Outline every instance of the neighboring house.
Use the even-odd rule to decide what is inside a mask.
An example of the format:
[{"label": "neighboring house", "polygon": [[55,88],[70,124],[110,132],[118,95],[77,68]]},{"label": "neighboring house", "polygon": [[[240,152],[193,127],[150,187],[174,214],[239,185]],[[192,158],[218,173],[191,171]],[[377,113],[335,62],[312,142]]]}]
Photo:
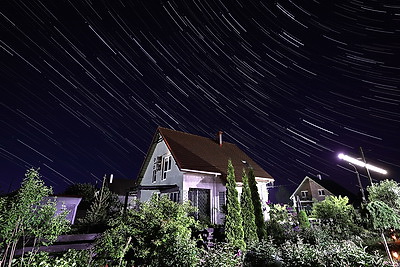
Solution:
[{"label": "neighboring house", "polygon": [[66,210],[68,211],[66,218],[68,220],[73,224],[74,224],[77,210],[77,208],[83,197],[73,196],[57,195],[59,196],[53,196],[45,197],[42,201],[42,203],[46,203],[50,200],[52,202],[56,202],[56,206],[57,210],[56,209],[56,214],[60,214],[62,212]]},{"label": "neighboring house", "polygon": [[322,201],[328,196],[347,196],[352,202],[355,197],[353,193],[349,192],[349,191],[338,184],[331,180],[326,179],[322,179],[320,175],[318,178],[313,178],[306,176],[294,192],[290,197],[293,202],[293,206],[298,210],[303,210],[310,211],[314,202]]},{"label": "neighboring house", "polygon": [[224,217],[224,207],[226,199],[225,192],[226,177],[228,160],[231,159],[234,166],[239,195],[242,187],[241,178],[243,169],[253,168],[258,186],[260,197],[264,206],[268,200],[268,194],[267,185],[273,183],[274,179],[254,161],[235,145],[222,140],[222,132],[218,133],[216,140],[187,133],[159,127],[156,131],[138,176],[137,185],[137,197],[142,201],[147,201],[154,194],[168,195],[171,200],[181,203],[189,199],[193,205],[198,208],[197,217],[215,224],[222,224]]},{"label": "neighboring house", "polygon": [[129,193],[132,192],[135,186],[135,182],[133,179],[113,178],[113,177],[112,173],[111,176],[106,181],[106,185],[110,190],[111,192],[117,194],[120,201],[124,206],[124,208],[128,208],[131,207],[132,202],[136,199],[136,196],[133,196]]}]

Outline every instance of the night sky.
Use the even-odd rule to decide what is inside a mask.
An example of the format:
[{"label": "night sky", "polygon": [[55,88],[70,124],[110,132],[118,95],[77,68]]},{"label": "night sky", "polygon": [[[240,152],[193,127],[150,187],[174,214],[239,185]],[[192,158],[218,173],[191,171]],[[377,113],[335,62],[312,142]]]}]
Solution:
[{"label": "night sky", "polygon": [[[7,192],[17,187],[29,167],[39,167],[46,184],[54,187],[56,192],[73,183],[101,181],[103,175],[113,173],[114,177],[135,179],[157,126],[170,128],[213,138],[219,129],[224,132],[224,140],[237,144],[276,179],[276,185],[292,185],[302,180],[306,175],[335,180],[352,190],[357,190],[354,168],[336,158],[339,151],[359,158],[361,145],[368,161],[389,171],[387,178],[400,179],[400,6],[388,1],[321,1],[185,0],[179,1],[91,0],[4,0],[0,5],[0,191]],[[365,172],[361,169],[363,185],[367,184]],[[384,178],[372,172],[373,179]]]}]

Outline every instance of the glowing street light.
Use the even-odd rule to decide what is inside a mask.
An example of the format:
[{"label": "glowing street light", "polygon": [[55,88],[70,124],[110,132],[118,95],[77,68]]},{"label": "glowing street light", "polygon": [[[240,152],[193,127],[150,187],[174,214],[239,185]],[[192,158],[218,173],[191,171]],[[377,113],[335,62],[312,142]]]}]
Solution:
[{"label": "glowing street light", "polygon": [[356,165],[367,169],[373,171],[383,174],[387,174],[387,171],[383,169],[372,165],[364,162],[355,158],[349,156],[342,153],[341,152],[338,156],[338,158],[348,162]]}]

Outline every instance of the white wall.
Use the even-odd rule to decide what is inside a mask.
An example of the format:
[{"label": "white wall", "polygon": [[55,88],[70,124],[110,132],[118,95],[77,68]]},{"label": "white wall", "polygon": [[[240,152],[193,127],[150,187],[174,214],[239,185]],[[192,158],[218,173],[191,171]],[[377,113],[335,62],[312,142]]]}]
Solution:
[{"label": "white wall", "polygon": [[[182,183],[183,175],[176,164],[175,160],[172,156],[167,146],[163,140],[157,144],[154,150],[153,155],[151,155],[149,163],[146,169],[143,177],[141,182],[141,186],[160,185],[172,185],[176,184],[180,188],[182,188]],[[152,182],[153,172],[154,159],[158,156],[164,157],[170,155],[171,155],[171,170],[167,172],[166,180],[161,180],[162,170],[162,165],[161,170],[157,171],[156,177],[156,181],[154,183]],[[140,201],[148,201],[151,197],[153,193],[158,192],[153,190],[142,190],[140,193]],[[181,198],[182,200],[182,192],[180,192]]]},{"label": "white wall", "polygon": [[221,180],[218,176],[210,174],[190,173],[188,172],[183,174],[183,198],[186,202],[188,199],[188,192],[190,188],[210,189],[210,198],[211,222],[217,224],[223,224],[224,215],[222,210],[219,210],[219,192],[225,192],[226,190],[225,186],[223,185]]}]

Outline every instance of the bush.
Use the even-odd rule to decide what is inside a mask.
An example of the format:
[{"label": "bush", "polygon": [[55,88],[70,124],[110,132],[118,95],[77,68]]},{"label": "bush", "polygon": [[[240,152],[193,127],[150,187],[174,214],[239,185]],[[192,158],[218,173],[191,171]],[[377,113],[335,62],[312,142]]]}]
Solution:
[{"label": "bush", "polygon": [[241,265],[241,257],[240,252],[233,248],[229,244],[223,243],[217,243],[215,247],[208,249],[210,250],[205,250],[201,251],[200,256],[200,266],[209,267],[218,267],[222,266],[227,267],[233,266],[232,267]]},{"label": "bush", "polygon": [[90,252],[85,250],[77,251],[79,250],[73,250],[71,249],[66,252],[60,255],[56,255],[50,256],[48,252],[31,253],[27,253],[24,258],[19,258],[13,261],[13,266],[28,267],[51,267],[55,266],[60,267],[64,267],[77,266],[75,267],[91,266],[91,261]]},{"label": "bush", "polygon": [[277,250],[274,246],[271,241],[262,240],[264,241],[252,243],[248,248],[244,256],[243,262],[243,266],[247,267],[256,266],[262,267],[267,266],[283,266],[278,259],[277,254]]},{"label": "bush", "polygon": [[301,242],[296,244],[288,242],[280,249],[282,260],[285,266],[329,266],[333,267],[350,266],[383,266],[391,266],[387,260],[376,252],[372,252],[372,254],[367,253],[364,248],[361,247],[350,241],[334,241],[332,242],[327,242],[315,245],[305,244]]},{"label": "bush", "polygon": [[320,253],[315,245],[305,244],[301,242],[295,243],[287,242],[280,248],[281,256],[284,266],[302,267],[305,266],[323,266],[319,258]]},{"label": "bush", "polygon": [[299,223],[299,227],[302,229],[310,228],[310,226],[311,226],[306,213],[304,210],[302,210],[298,213],[297,218]]},{"label": "bush", "polygon": [[196,227],[196,223],[193,217],[188,215],[193,209],[189,203],[181,204],[173,202],[167,198],[154,196],[149,202],[140,203],[139,210],[127,210],[126,215],[118,218],[111,223],[111,228],[106,231],[96,244],[96,250],[101,258],[118,262],[125,261],[136,265],[155,266],[195,266],[197,263],[197,249],[195,245],[195,241],[191,240],[191,227]]},{"label": "bush", "polygon": [[276,245],[281,245],[287,241],[289,240],[293,242],[297,241],[297,234],[296,230],[299,228],[296,228],[292,225],[288,223],[282,223],[278,221],[272,220],[270,220],[265,223],[266,225],[266,230],[269,234],[269,236],[272,240],[272,242]]}]

